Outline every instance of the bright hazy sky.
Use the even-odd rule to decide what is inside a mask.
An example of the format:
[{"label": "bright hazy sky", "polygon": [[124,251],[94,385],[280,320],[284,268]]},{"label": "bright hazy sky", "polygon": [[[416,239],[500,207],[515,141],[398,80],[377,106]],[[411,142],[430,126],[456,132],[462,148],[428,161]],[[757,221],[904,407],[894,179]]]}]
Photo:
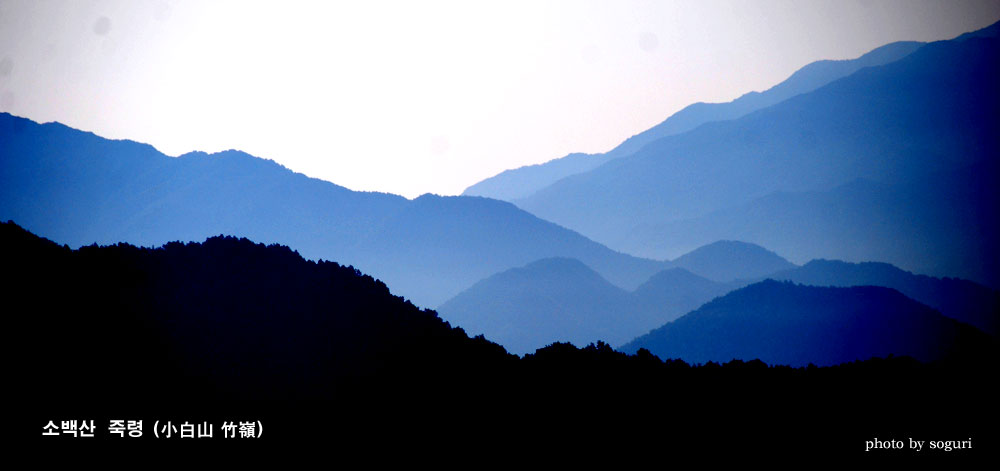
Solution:
[{"label": "bright hazy sky", "polygon": [[694,101],[727,102],[749,91],[769,88],[812,60],[853,58],[893,40],[943,40],[1000,20],[1000,1],[845,0],[825,1],[526,1],[274,2],[224,1],[0,1],[0,110],[42,122],[56,121],[106,137],[146,142],[173,156],[195,150],[213,152],[233,148],[276,161],[296,171],[357,190],[385,191],[411,197],[424,193],[457,194],[470,184],[509,168],[543,162],[573,152],[603,152]]}]

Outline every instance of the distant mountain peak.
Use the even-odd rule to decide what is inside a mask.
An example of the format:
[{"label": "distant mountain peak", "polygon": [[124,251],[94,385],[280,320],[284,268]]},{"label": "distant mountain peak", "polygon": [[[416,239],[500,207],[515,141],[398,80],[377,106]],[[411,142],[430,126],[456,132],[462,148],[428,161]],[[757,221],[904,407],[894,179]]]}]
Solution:
[{"label": "distant mountain peak", "polygon": [[471,334],[483,333],[512,352],[519,354],[529,353],[557,341],[569,341],[581,346],[600,340],[620,343],[655,325],[635,327],[640,322],[631,308],[629,292],[613,285],[581,261],[567,257],[549,257],[487,277],[438,307],[439,314],[450,323],[461,326]]},{"label": "distant mountain peak", "polygon": [[606,287],[624,293],[625,291],[613,285],[589,266],[575,258],[558,256],[540,259],[523,266],[514,268],[494,275],[484,281],[494,278],[510,277],[555,283],[594,287],[599,285],[601,290]]},{"label": "distant mountain peak", "polygon": [[698,248],[670,262],[674,266],[683,267],[693,273],[715,281],[726,282],[738,279],[752,279],[796,267],[792,263],[775,253],[761,246],[751,243],[733,240],[720,240]]},{"label": "distant mountain peak", "polygon": [[657,282],[695,281],[711,281],[684,268],[680,267],[671,267],[663,270],[655,274],[648,280],[646,284]]}]

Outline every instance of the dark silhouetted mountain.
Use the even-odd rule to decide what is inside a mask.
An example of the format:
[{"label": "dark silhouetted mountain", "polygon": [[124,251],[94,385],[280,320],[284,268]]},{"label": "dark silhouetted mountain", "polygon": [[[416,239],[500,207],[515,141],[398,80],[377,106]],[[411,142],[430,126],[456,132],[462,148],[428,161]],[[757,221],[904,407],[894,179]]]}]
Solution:
[{"label": "dark silhouetted mountain", "polygon": [[840,261],[822,260],[813,260],[801,267],[770,275],[773,279],[790,281],[804,285],[842,287],[871,285],[892,288],[912,299],[935,309],[947,316],[978,328],[996,337],[1000,312],[1000,292],[970,281],[951,278],[936,278],[907,272],[889,264],[870,262],[854,264]]},{"label": "dark silhouetted mountain", "polygon": [[[639,254],[643,243],[658,244],[655,253],[665,259],[720,238],[760,243],[798,261],[821,257],[852,260],[840,253],[825,253],[827,237],[816,241],[795,237],[808,255],[801,258],[781,244],[753,237],[755,231],[790,232],[810,230],[809,221],[798,221],[792,226],[764,219],[742,232],[682,243],[668,234],[650,233],[636,243],[635,231],[700,217],[729,208],[740,208],[772,193],[824,192],[863,178],[883,185],[915,187],[913,182],[937,174],[953,174],[977,165],[992,166],[1000,152],[1000,90],[1000,57],[996,38],[973,38],[931,43],[897,61],[866,69],[735,120],[708,123],[688,132],[659,139],[630,156],[616,159],[591,171],[566,178],[515,204],[539,216],[572,229],[613,248]],[[935,208],[947,207],[949,196],[992,177],[979,175],[978,180],[936,183],[925,188],[921,199],[903,199],[903,212],[916,218],[908,223],[929,232],[895,232],[890,239],[868,218],[844,230],[859,232],[860,238],[844,240],[873,254],[892,246],[908,260],[873,258],[926,274],[957,276],[980,281],[997,280],[996,268],[964,265],[969,260],[996,260],[978,249],[996,240],[976,236],[991,231],[996,219],[961,218],[962,226],[945,229],[962,237],[926,250],[908,250],[923,240],[942,241]],[[992,184],[959,214],[987,212],[983,207],[997,201],[997,188]],[[923,269],[951,264],[960,266],[947,273]],[[927,210],[913,203],[927,199],[940,202]],[[644,254],[654,253],[654,247],[645,247]]]},{"label": "dark silhouetted mountain", "polygon": [[356,192],[293,172],[273,162],[232,150],[216,154],[192,153],[173,159],[146,145],[128,141],[111,141],[58,124],[39,124],[7,114],[0,114],[0,218],[16,220],[32,231],[74,247],[92,243],[109,244],[123,241],[144,246],[158,246],[173,240],[198,241],[219,234],[234,234],[266,243],[283,243],[296,247],[306,258],[336,260],[357,266],[390,284],[400,294],[423,306],[436,306],[488,275],[545,257],[567,256],[583,260],[612,282],[632,290],[664,266],[660,263],[616,253],[573,232],[534,217],[510,204],[481,198],[425,196],[412,201],[390,194]]},{"label": "dark silhouetted mountain", "polygon": [[0,248],[9,280],[4,303],[26,310],[14,319],[17,333],[14,351],[32,351],[25,375],[30,381],[18,384],[40,394],[61,397],[65,385],[73,385],[73,399],[107,396],[127,382],[130,393],[141,397],[200,398],[329,398],[341,388],[378,376],[418,377],[427,381],[458,374],[474,379],[477,369],[494,370],[513,359],[500,347],[481,338],[471,339],[460,329],[451,327],[431,311],[418,309],[369,276],[332,262],[309,262],[285,246],[257,244],[232,237],[213,237],[202,243],[170,243],[156,250],[128,245],[86,246],[74,251],[39,238],[8,222],[0,225]]},{"label": "dark silhouetted mountain", "polygon": [[804,286],[768,280],[729,293],[623,346],[624,352],[635,352],[643,347],[660,358],[677,358],[696,363],[756,359],[772,364],[807,365],[830,365],[891,355],[906,355],[925,361],[939,360],[970,344],[988,342],[989,337],[983,332],[944,316],[931,308],[910,299],[893,289],[869,286],[844,288]]},{"label": "dark silhouetted mountain", "polygon": [[712,282],[680,268],[669,269],[655,275],[631,294],[611,284],[586,265],[575,259],[548,258],[494,275],[479,282],[439,307],[440,316],[453,324],[461,326],[471,334],[481,334],[499,343],[512,353],[525,354],[555,342],[562,341],[581,346],[601,340],[616,344],[621,344],[682,315],[730,289],[729,285]]},{"label": "dark silhouetted mountain", "polygon": [[[923,365],[908,357],[869,360],[825,368],[770,367],[759,360],[692,366],[682,361],[662,361],[645,349],[628,356],[599,341],[582,348],[555,343],[519,360],[483,338],[473,338],[391,293],[385,285],[353,269],[330,262],[308,262],[286,247],[221,236],[198,243],[171,243],[159,249],[145,249],[123,244],[74,250],[43,240],[9,223],[0,225],[0,248],[6,280],[3,292],[10,351],[25,353],[11,360],[6,378],[14,389],[16,436],[33,444],[61,448],[80,443],[89,449],[110,445],[118,449],[126,443],[106,432],[107,416],[148,419],[142,439],[129,439],[128,448],[184,440],[182,420],[215,424],[215,438],[192,439],[185,443],[248,445],[256,449],[279,446],[290,451],[305,447],[338,451],[354,447],[403,445],[437,450],[441,443],[480,445],[484,439],[519,436],[551,446],[553,422],[564,428],[555,438],[565,443],[607,446],[610,438],[593,430],[638,429],[651,420],[680,428],[669,443],[703,447],[719,423],[750,424],[746,429],[727,427],[726,433],[748,433],[736,445],[773,447],[774,439],[818,453],[858,447],[855,436],[836,442],[845,431],[828,426],[844,420],[856,431],[870,416],[912,430],[970,434],[977,440],[994,425],[982,411],[993,399],[989,373],[995,365],[995,347],[941,364]],[[79,416],[97,419],[96,438],[40,436],[48,421]],[[238,441],[220,435],[223,421],[261,420],[263,438]],[[175,420],[182,437],[164,438],[161,420],[158,438],[152,438],[154,419]],[[641,446],[662,446],[663,434],[657,434]],[[870,391],[897,399],[872,402]],[[942,401],[950,407],[920,408],[934,401]],[[811,433],[787,437],[789,427]],[[635,434],[627,434],[628,443],[635,446]]]},{"label": "dark silhouetted mountain", "polygon": [[793,268],[796,266],[775,253],[757,245],[739,241],[721,240],[698,248],[671,261],[671,265],[684,268],[691,272],[706,278],[720,282],[728,282],[740,279],[753,279]]},{"label": "dark silhouetted mountain", "polygon": [[481,196],[510,201],[527,197],[565,177],[589,171],[612,160],[633,154],[649,143],[666,136],[683,133],[709,122],[734,119],[775,104],[797,95],[812,91],[835,80],[849,75],[865,67],[877,66],[898,60],[913,52],[923,44],[918,42],[896,42],[878,48],[856,59],[835,61],[831,60],[818,61],[807,65],[779,84],[763,92],[750,92],[731,102],[725,103],[695,103],[684,108],[652,128],[629,138],[612,150],[603,154],[590,154],[576,153],[541,164],[522,167],[506,171],[471,186],[464,191],[464,195]]}]

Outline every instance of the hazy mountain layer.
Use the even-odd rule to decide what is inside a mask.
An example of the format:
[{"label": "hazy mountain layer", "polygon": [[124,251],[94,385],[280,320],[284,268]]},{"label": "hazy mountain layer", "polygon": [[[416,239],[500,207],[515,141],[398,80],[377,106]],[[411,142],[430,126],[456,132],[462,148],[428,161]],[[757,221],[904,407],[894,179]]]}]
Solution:
[{"label": "hazy mountain layer", "polygon": [[[600,340],[619,345],[696,309],[716,297],[767,278],[793,281],[804,285],[827,287],[877,286],[891,288],[954,319],[996,335],[1000,305],[1000,292],[967,280],[915,275],[888,264],[871,262],[856,264],[839,261],[814,260],[801,267],[794,266],[772,252],[751,244],[726,241],[706,246],[669,263],[694,267],[721,268],[729,260],[731,267],[718,277],[728,282],[713,281],[680,267],[664,270],[630,293],[612,285],[584,264],[573,259],[545,259],[489,277],[440,306],[441,317],[476,334],[484,334],[518,355],[528,353],[556,341],[567,342],[582,346]],[[782,268],[766,271],[765,267]]]},{"label": "hazy mountain layer", "polygon": [[937,278],[909,273],[889,264],[870,262],[856,264],[831,260],[813,260],[803,266],[768,276],[777,280],[786,280],[805,285],[842,287],[857,286],[880,286],[895,289],[908,297],[935,309],[947,316],[978,328],[994,336],[998,334],[998,317],[1000,313],[1000,292],[970,281],[951,278]]},{"label": "hazy mountain layer", "polygon": [[731,285],[710,281],[678,267],[666,270],[654,276],[632,293],[614,286],[577,259],[551,258],[537,261],[522,267],[499,273],[481,281],[440,306],[438,310],[443,318],[466,329],[471,334],[481,334],[499,343],[513,353],[526,354],[555,342],[569,342],[581,347],[599,340],[619,345],[671,320],[728,291]]},{"label": "hazy mountain layer", "polygon": [[773,252],[758,245],[744,242],[725,240],[721,240],[698,248],[671,261],[670,265],[684,268],[691,272],[712,280],[723,282],[728,282],[740,279],[751,279],[794,268],[795,265]]},{"label": "hazy mountain layer", "polygon": [[[820,88],[731,121],[709,123],[688,132],[659,139],[629,157],[617,159],[587,173],[566,178],[517,204],[537,215],[576,230],[619,250],[670,257],[720,238],[757,242],[801,261],[819,257],[853,259],[830,246],[828,237],[809,239],[798,234],[812,229],[807,221],[760,219],[742,230],[722,237],[696,226],[689,232],[699,239],[687,241],[676,233],[659,233],[656,228],[678,221],[697,219],[726,208],[737,208],[776,192],[824,192],[859,179],[910,189],[930,175],[956,175],[979,164],[991,169],[1000,149],[1000,88],[1000,56],[995,38],[971,38],[929,44],[896,62],[864,69]],[[988,282],[997,279],[995,264],[971,266],[978,260],[991,260],[983,248],[996,218],[966,218],[966,214],[988,213],[987,206],[997,201],[996,185],[987,186],[973,200],[951,201],[951,196],[990,177],[972,173],[969,180],[946,180],[924,187],[921,195],[906,194],[896,208],[917,231],[884,230],[867,218],[853,218],[851,214],[833,214],[845,223],[838,229],[854,236],[841,242],[870,255],[890,246],[900,255],[893,259],[874,258],[928,274],[957,276]],[[784,245],[753,237],[757,232],[788,233],[800,250],[790,251]],[[952,228],[935,222],[939,211],[963,205]],[[857,204],[880,210],[881,200],[870,201],[857,197]],[[733,217],[755,217],[736,210]],[[935,201],[934,206],[921,206],[922,201]]]},{"label": "hazy mountain layer", "polygon": [[39,124],[7,114],[0,114],[0,218],[16,220],[27,228],[52,239],[75,247],[93,243],[109,244],[124,241],[145,246],[156,246],[173,240],[196,241],[222,233],[248,237],[262,242],[290,244],[308,258],[336,260],[359,267],[388,283],[396,292],[423,306],[436,306],[486,276],[545,257],[564,256],[580,259],[614,283],[632,290],[662,268],[663,264],[616,253],[580,235],[526,213],[511,204],[482,198],[425,196],[411,201],[395,195],[356,192],[293,172],[273,162],[232,150],[216,154],[192,153],[171,159],[150,146],[129,141],[112,141],[58,124]]},{"label": "hazy mountain layer", "polygon": [[996,177],[1000,172],[994,159],[950,172],[940,172],[917,178],[906,184],[888,185],[860,179],[828,191],[778,192],[737,207],[716,211],[702,217],[666,223],[642,225],[633,231],[623,245],[628,251],[647,256],[669,256],[675,248],[697,247],[712,240],[739,238],[769,247],[796,261],[814,258],[842,259],[853,262],[872,261],[888,262],[910,271],[942,277],[958,276],[1000,288],[996,261],[1000,258],[995,241],[1000,239],[1000,193],[996,189]]},{"label": "hazy mountain layer", "polygon": [[814,90],[835,80],[851,74],[864,67],[876,66],[895,61],[911,53],[924,43],[915,42],[896,42],[876,49],[856,59],[836,61],[828,60],[818,61],[807,65],[779,84],[763,92],[750,92],[731,102],[725,103],[696,103],[686,107],[652,128],[629,138],[612,150],[603,154],[590,154],[576,153],[541,164],[522,167],[505,171],[471,186],[464,191],[464,195],[481,196],[510,201],[527,197],[565,177],[591,170],[611,160],[632,154],[651,142],[663,137],[688,131],[708,122],[734,119],[780,102],[797,95]]}]

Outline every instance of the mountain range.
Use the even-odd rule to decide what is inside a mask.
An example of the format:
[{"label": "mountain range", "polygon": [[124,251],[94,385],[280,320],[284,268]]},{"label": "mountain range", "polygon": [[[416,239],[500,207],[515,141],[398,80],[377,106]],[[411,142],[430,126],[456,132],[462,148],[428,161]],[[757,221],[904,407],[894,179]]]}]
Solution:
[{"label": "mountain range", "polygon": [[566,342],[581,346],[598,341],[622,345],[697,309],[714,298],[765,280],[791,281],[802,285],[818,287],[859,287],[868,286],[889,288],[950,318],[975,327],[995,337],[1000,313],[1000,291],[966,280],[916,275],[886,263],[868,262],[859,264],[833,260],[814,260],[800,267],[761,247],[739,242],[722,241],[699,249],[668,263],[672,266],[654,275],[641,286],[630,292],[614,286],[580,261],[562,258],[545,259],[486,278],[440,306],[437,310],[443,318],[476,334],[482,334],[516,354],[523,355],[555,342]]},{"label": "mountain range", "polygon": [[488,277],[441,305],[438,310],[442,318],[465,329],[471,334],[482,334],[504,346],[510,352],[523,355],[556,342],[567,342],[580,346],[602,341],[620,345],[695,308],[730,289],[729,285],[708,280],[681,268],[673,268],[662,271],[632,292],[616,287],[578,260],[563,258],[548,258]]},{"label": "mountain range", "polygon": [[926,44],[894,61],[859,69],[850,74],[733,120],[708,122],[685,132],[658,138],[630,154],[609,161],[589,171],[563,178],[527,197],[513,200],[519,207],[624,252],[660,259],[672,258],[718,239],[732,239],[756,243],[783,253],[800,263],[814,258],[832,258],[855,262],[879,260],[914,272],[971,279],[995,287],[1000,286],[996,265],[997,215],[996,157],[1000,152],[1000,95],[995,84],[1000,82],[997,24],[969,36]]},{"label": "mountain range", "polygon": [[[385,193],[353,191],[237,150],[167,156],[151,146],[0,113],[0,222],[5,307],[12,335],[11,379],[19,409],[30,409],[31,422],[132,415],[160,425],[158,419],[214,422],[251,419],[267,424],[268,438],[254,443],[344,444],[323,432],[331,428],[377,445],[417,439],[462,447],[427,427],[436,424],[467,441],[501,443],[481,431],[553,445],[552,437],[586,435],[605,446],[609,435],[652,442],[645,449],[667,442],[659,428],[719,449],[711,433],[722,424],[743,426],[725,446],[730,451],[747,437],[781,436],[782,452],[798,441],[854,448],[887,425],[925,437],[988,442],[1000,309],[998,157],[1000,153],[1000,28],[999,24],[946,41],[892,43],[851,61],[816,61],[771,89],[722,104],[695,103],[603,155],[574,154],[541,165],[510,170],[469,188],[464,196],[425,195],[412,199]],[[834,439],[799,432],[817,424]]]},{"label": "mountain range", "polygon": [[525,198],[565,177],[592,170],[612,160],[633,154],[646,145],[660,138],[689,131],[705,123],[734,119],[778,103],[794,96],[814,90],[835,80],[851,74],[865,67],[871,67],[895,61],[909,54],[920,47],[923,43],[903,41],[889,44],[878,48],[856,59],[839,61],[823,60],[811,63],[798,70],[786,80],[763,92],[750,92],[729,103],[695,103],[684,108],[652,128],[629,138],[607,153],[599,154],[574,153],[545,163],[508,170],[470,186],[462,194],[471,196],[482,196],[509,201]]}]

